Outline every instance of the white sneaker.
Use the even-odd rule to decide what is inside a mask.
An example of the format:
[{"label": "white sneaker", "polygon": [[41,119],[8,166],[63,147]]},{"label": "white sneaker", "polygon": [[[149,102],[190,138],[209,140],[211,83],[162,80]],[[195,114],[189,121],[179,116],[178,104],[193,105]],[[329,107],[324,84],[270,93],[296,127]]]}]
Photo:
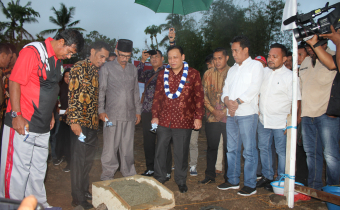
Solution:
[{"label": "white sneaker", "polygon": [[191,166],[189,172],[190,170],[190,176],[197,176],[198,174],[196,168],[196,166]]}]

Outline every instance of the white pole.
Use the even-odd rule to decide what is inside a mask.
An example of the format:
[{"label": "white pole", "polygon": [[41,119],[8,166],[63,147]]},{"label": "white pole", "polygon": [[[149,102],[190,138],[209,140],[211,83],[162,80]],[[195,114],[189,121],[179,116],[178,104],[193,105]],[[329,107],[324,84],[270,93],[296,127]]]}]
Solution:
[{"label": "white pole", "polygon": [[[293,33],[292,32],[293,44],[293,57],[292,55],[293,63],[293,91],[292,110],[291,139],[287,139],[286,158],[286,163],[285,173],[292,177],[295,177],[296,150],[297,124],[297,92],[298,68],[297,63],[298,51],[297,42],[295,38]],[[287,204],[289,208],[293,208],[294,206],[294,191],[295,179],[286,178],[285,181],[285,190],[284,188],[286,199],[287,197]]]}]

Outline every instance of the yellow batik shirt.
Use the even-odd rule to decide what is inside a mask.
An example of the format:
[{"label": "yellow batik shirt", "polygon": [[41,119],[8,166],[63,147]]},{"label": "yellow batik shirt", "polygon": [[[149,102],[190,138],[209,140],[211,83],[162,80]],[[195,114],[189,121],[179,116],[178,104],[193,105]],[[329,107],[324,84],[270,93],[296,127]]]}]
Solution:
[{"label": "yellow batik shirt", "polygon": [[98,117],[98,93],[99,84],[98,82],[99,76],[98,74],[99,68],[93,65],[89,59],[85,59],[85,60],[77,62],[72,68],[69,75],[70,83],[69,81],[68,104],[68,111],[67,124],[78,124],[81,126],[87,127],[91,129],[98,129],[99,118]]},{"label": "yellow batik shirt", "polygon": [[221,100],[222,91],[227,74],[230,67],[227,65],[223,71],[221,72],[214,68],[211,68],[204,73],[202,84],[203,84],[204,94],[204,99],[205,111],[207,122],[222,122],[226,123],[227,117],[228,116],[226,116],[220,121],[218,121],[212,113],[215,109],[217,110],[221,110],[226,114],[226,110],[227,108],[224,103]]}]

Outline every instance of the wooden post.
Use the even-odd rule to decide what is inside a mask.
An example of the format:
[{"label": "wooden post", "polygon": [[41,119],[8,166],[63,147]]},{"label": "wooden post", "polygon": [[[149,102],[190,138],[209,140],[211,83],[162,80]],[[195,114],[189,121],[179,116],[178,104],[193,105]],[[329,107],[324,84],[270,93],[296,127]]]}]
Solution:
[{"label": "wooden post", "polygon": [[295,185],[295,192],[298,192],[315,198],[328,202],[335,204],[340,206],[340,196],[339,196],[329,193],[311,188],[299,185]]}]

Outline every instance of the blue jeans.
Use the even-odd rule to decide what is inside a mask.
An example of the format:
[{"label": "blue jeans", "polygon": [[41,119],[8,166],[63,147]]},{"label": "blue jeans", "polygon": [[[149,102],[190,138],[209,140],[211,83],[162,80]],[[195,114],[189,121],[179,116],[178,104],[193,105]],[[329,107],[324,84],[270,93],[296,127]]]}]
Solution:
[{"label": "blue jeans", "polygon": [[308,186],[315,189],[320,190],[323,186],[322,178],[323,168],[323,153],[325,158],[327,166],[326,169],[326,185],[339,185],[340,167],[340,157],[339,150],[338,137],[340,118],[332,118],[324,114],[319,117],[312,118],[310,117],[302,117],[302,126],[303,144],[307,157],[307,162],[309,174],[308,177]]},{"label": "blue jeans", "polygon": [[260,151],[260,155],[262,166],[262,175],[268,179],[273,180],[274,173],[272,159],[272,148],[273,136],[274,138],[276,152],[278,155],[278,179],[280,178],[280,174],[284,174],[285,172],[286,150],[286,136],[283,129],[272,129],[264,128],[264,126],[260,121],[258,124],[258,146]]},{"label": "blue jeans", "polygon": [[240,162],[241,158],[241,145],[243,144],[244,149],[243,154],[244,159],[245,157],[244,168],[244,185],[252,188],[256,188],[256,172],[258,161],[258,152],[256,146],[256,132],[258,120],[258,114],[243,116],[228,117],[227,124],[227,152],[228,170],[227,172],[228,182],[234,185],[239,184],[240,180],[241,166]]}]

